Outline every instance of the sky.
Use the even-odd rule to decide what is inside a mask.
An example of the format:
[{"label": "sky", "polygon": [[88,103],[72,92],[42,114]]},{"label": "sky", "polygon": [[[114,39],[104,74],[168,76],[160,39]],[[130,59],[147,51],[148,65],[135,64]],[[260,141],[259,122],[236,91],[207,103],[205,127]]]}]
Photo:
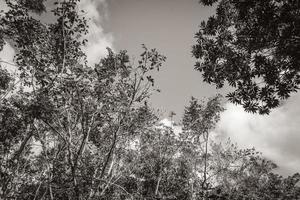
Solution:
[{"label": "sky", "polygon": [[200,5],[197,0],[110,0],[108,4],[109,13],[109,17],[107,25],[107,31],[112,32],[114,40],[113,46],[116,50],[125,49],[133,56],[137,59],[141,52],[141,44],[145,44],[149,48],[155,48],[161,53],[167,57],[167,60],[159,73],[154,74],[156,83],[162,92],[153,95],[151,101],[154,106],[162,110],[167,116],[170,110],[178,113],[177,120],[183,111],[183,105],[187,105],[192,95],[199,98],[206,96],[209,97],[216,93],[215,87],[202,83],[201,78],[201,74],[196,72],[193,68],[195,60],[191,56],[191,48],[194,42],[194,36],[201,21],[215,11],[211,8],[205,8]]},{"label": "sky", "polygon": [[[191,47],[195,42],[194,36],[201,21],[206,19],[215,12],[214,8],[201,6],[197,0],[83,0],[79,6],[87,11],[86,15],[90,18],[90,31],[87,37],[89,44],[85,48],[89,63],[93,64],[106,54],[106,47],[110,47],[115,51],[126,49],[133,60],[137,60],[142,50],[141,45],[145,44],[148,48],[155,48],[167,57],[167,60],[159,72],[154,74],[155,81],[161,92],[153,95],[150,101],[153,107],[161,110],[162,118],[167,117],[171,110],[177,114],[175,118],[178,122],[192,95],[199,99],[212,97],[218,93],[224,94],[231,89],[217,90],[212,86],[202,82],[201,74],[194,70],[195,59],[191,56]],[[279,167],[278,172],[284,175],[289,175],[300,170],[300,108],[298,104],[300,100],[300,94],[295,94],[267,116],[263,116],[246,113],[241,107],[225,102],[224,106],[226,110],[222,114],[216,130],[225,141],[229,137],[242,148],[250,148],[254,147],[269,159],[273,160]],[[8,44],[0,54],[1,59],[13,62],[14,49]],[[3,8],[3,2],[0,0],[0,7]]]},{"label": "sky", "polygon": [[[107,11],[106,16],[107,17],[103,24],[104,30],[111,34],[113,39],[112,46],[116,51],[126,49],[133,58],[137,57],[141,51],[141,44],[145,44],[150,48],[156,48],[163,54],[167,56],[167,60],[161,71],[155,75],[155,80],[162,93],[154,94],[151,99],[152,105],[156,108],[160,108],[164,113],[166,117],[171,110],[177,113],[176,119],[179,120],[192,95],[199,99],[212,97],[218,93],[225,95],[231,88],[227,88],[220,90],[216,90],[215,87],[202,82],[201,74],[194,70],[195,59],[191,56],[191,47],[195,42],[194,35],[197,31],[201,21],[206,19],[216,11],[211,7],[204,7],[198,3],[198,0],[109,0],[106,7]],[[279,108],[274,110],[269,116],[263,116],[246,113],[241,107],[229,103],[225,103],[225,112],[221,113],[221,118],[217,126],[217,131],[225,141],[229,137],[242,148],[250,148],[254,147],[263,153],[263,155],[277,163],[279,167],[278,172],[284,175],[289,175],[300,170],[300,108],[298,104],[300,101],[300,94],[295,94]]]}]

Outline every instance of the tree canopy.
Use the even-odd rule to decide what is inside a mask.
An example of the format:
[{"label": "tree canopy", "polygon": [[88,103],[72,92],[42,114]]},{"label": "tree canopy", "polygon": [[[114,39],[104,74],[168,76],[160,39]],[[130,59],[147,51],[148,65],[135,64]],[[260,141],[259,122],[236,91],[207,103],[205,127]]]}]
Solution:
[{"label": "tree canopy", "polygon": [[233,103],[242,105],[246,111],[263,114],[268,114],[272,108],[279,106],[281,100],[287,99],[291,94],[299,89],[300,78],[300,3],[296,0],[263,0],[249,1],[227,0],[201,0],[200,3],[206,6],[210,6],[214,5],[217,12],[206,21],[201,22],[200,29],[195,36],[197,41],[192,50],[193,56],[198,59],[194,68],[202,73],[204,81],[216,85],[217,88],[222,88],[226,82],[236,90],[227,95],[228,99]]},{"label": "tree canopy", "polygon": [[229,141],[221,144],[214,141],[212,134],[223,109],[219,95],[202,102],[193,97],[186,107],[181,126],[182,130],[175,130],[179,127],[171,121],[170,127],[161,123],[157,113],[148,103],[150,95],[158,90],[151,73],[161,68],[167,58],[155,49],[148,49],[144,44],[137,63],[131,62],[128,53],[124,50],[117,53],[110,49],[105,57],[99,58],[99,62],[92,66],[88,66],[87,56],[82,49],[87,42],[84,37],[88,30],[88,21],[78,10],[78,0],[56,1],[52,11],[55,19],[50,23],[43,23],[35,13],[41,14],[46,11],[42,1],[28,0],[7,0],[8,10],[0,14],[0,50],[7,41],[13,46],[16,53],[14,60],[15,74],[0,65],[0,199],[33,200],[63,200],[67,199],[82,200],[149,200],[166,199],[170,200],[225,199],[296,199],[300,198],[299,173],[285,178],[271,171],[277,166],[253,149],[240,149]]}]

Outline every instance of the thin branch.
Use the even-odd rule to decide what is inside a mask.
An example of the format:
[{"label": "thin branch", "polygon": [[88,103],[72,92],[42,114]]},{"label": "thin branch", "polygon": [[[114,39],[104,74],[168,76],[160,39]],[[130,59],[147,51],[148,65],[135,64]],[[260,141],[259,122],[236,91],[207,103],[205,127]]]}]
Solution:
[{"label": "thin branch", "polygon": [[28,134],[22,142],[19,148],[15,153],[12,159],[13,160],[17,159],[18,160],[24,150],[26,145],[29,140],[33,135],[33,132],[30,132],[29,134],[30,129],[30,125],[26,125],[29,127],[27,127],[27,131],[26,131]]},{"label": "thin branch", "polygon": [[0,63],[3,63],[8,64],[14,66],[19,67],[19,66],[13,63],[11,63],[7,61],[0,59]]},{"label": "thin branch", "polygon": [[117,129],[114,133],[113,140],[113,142],[110,149],[108,154],[106,158],[106,160],[103,167],[101,171],[100,178],[102,178],[104,176],[105,170],[108,164],[110,158],[112,154],[115,147],[116,142],[118,133],[120,129],[120,124],[119,124]]},{"label": "thin branch", "polygon": [[37,197],[42,183],[41,181],[35,193],[34,199],[32,200],[36,200]]},{"label": "thin branch", "polygon": [[43,122],[51,129],[60,136],[61,140],[62,138],[65,143],[68,142],[66,140],[57,129],[54,128],[50,123],[43,119],[40,120]]},{"label": "thin branch", "polygon": [[114,182],[109,182],[105,180],[101,179],[96,179],[103,182],[108,183],[117,187],[124,191],[125,193],[131,197],[132,200],[133,198],[132,194],[131,194],[123,187],[119,185]]}]

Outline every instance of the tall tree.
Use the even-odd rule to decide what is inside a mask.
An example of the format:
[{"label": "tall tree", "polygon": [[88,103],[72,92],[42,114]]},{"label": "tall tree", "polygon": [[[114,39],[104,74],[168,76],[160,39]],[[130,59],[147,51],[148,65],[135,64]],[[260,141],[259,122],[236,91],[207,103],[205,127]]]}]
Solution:
[{"label": "tall tree", "polygon": [[[210,184],[208,180],[210,156],[209,149],[209,142],[211,141],[210,134],[219,119],[219,116],[223,109],[220,102],[220,97],[219,95],[214,98],[210,99],[206,104],[203,102],[199,104],[198,100],[192,97],[189,105],[185,109],[183,120],[183,127],[182,140],[186,143],[183,148],[188,148],[185,150],[188,154],[183,154],[184,157],[189,157],[194,159],[190,159],[191,168],[193,171],[194,176],[192,179],[192,192],[192,199],[196,199],[197,193],[204,199],[208,198],[207,197]],[[200,191],[194,189],[194,184],[198,182]]]},{"label": "tall tree", "polygon": [[[158,53],[155,49],[148,49],[143,45],[143,51],[137,64],[130,63],[126,50],[116,54],[108,48],[108,55],[100,60],[95,66],[88,66],[82,48],[87,41],[83,37],[87,32],[87,20],[78,11],[77,6],[78,0],[57,1],[52,11],[55,21],[49,24],[42,23],[36,15],[32,15],[31,11],[40,12],[44,10],[42,5],[34,5],[36,1],[6,0],[9,10],[1,15],[1,41],[11,42],[16,51],[15,62],[18,72],[15,78],[18,84],[10,93],[9,83],[13,81],[5,70],[1,70],[1,91],[0,114],[1,132],[0,196],[2,200],[11,198],[20,199],[102,199],[116,178],[112,172],[119,164],[115,160],[123,155],[118,153],[127,145],[130,139],[141,130],[151,126],[154,122],[147,118],[147,109],[145,109],[147,99],[154,90],[154,81],[149,72],[160,68],[166,58]],[[4,94],[8,91],[9,95]]]},{"label": "tall tree", "polygon": [[11,74],[3,68],[0,69],[0,199],[34,200],[75,199],[103,200],[108,199],[120,200],[133,199],[237,199],[274,199],[277,194],[283,199],[297,199],[299,195],[299,176],[296,174],[286,179],[271,173],[274,165],[259,155],[253,154],[254,150],[239,150],[232,146],[211,145],[211,133],[222,110],[219,97],[212,98],[206,103],[199,103],[194,97],[186,108],[183,120],[183,130],[180,134],[171,127],[167,127],[159,125],[157,116],[147,103],[147,99],[155,89],[151,72],[160,68],[166,58],[154,49],[148,49],[144,46],[140,58],[136,64],[130,62],[126,51],[115,53],[109,48],[107,57],[101,58],[95,66],[89,66],[86,61],[87,55],[81,50],[87,41],[83,38],[87,31],[87,21],[78,11],[77,6],[78,0],[57,1],[52,11],[54,21],[48,24],[42,23],[37,15],[31,12],[42,14],[45,10],[43,1],[31,0],[6,0],[9,9],[0,16],[0,50],[7,41],[13,46],[16,52],[15,60],[16,74]]},{"label": "tall tree", "polygon": [[300,3],[296,0],[266,0],[248,1],[226,0],[199,0],[203,5],[208,6],[215,4],[216,10],[216,14],[212,16],[206,21],[201,22],[200,28],[199,32],[195,34],[197,41],[192,50],[193,56],[198,59],[194,68],[203,73],[204,82],[215,84],[217,88],[223,87],[226,81],[231,86],[236,89],[227,95],[228,99],[233,103],[243,105],[246,111],[253,112],[258,112],[261,114],[268,114],[272,108],[279,106],[281,100],[287,99],[291,94],[299,89],[300,78]]}]

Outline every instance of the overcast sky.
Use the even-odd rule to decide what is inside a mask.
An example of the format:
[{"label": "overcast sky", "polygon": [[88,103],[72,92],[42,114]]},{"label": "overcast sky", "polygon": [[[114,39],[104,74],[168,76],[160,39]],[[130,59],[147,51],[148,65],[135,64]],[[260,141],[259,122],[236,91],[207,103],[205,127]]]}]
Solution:
[{"label": "overcast sky", "polygon": [[[104,55],[106,46],[112,47],[115,51],[126,49],[133,58],[138,56],[141,52],[141,43],[150,48],[156,48],[163,54],[167,56],[167,61],[160,72],[154,75],[157,83],[162,92],[154,95],[151,100],[153,107],[161,109],[166,117],[171,110],[177,112],[177,120],[181,117],[184,107],[192,96],[199,98],[210,97],[218,93],[224,94],[228,89],[218,91],[211,86],[202,82],[201,74],[193,69],[194,59],[191,55],[191,47],[195,41],[193,37],[201,21],[214,13],[214,8],[203,7],[195,0],[83,0],[81,4],[82,8],[88,11],[87,15],[92,19],[90,25],[90,32],[88,36],[90,43],[85,49],[88,55],[90,64],[97,62],[99,57]],[[245,113],[242,108],[229,103],[225,104],[226,111],[222,114],[217,130],[224,138],[229,137],[241,147],[254,147],[279,165],[279,172],[285,175],[300,171],[300,95],[296,94],[268,116],[262,116]],[[13,49],[8,44],[0,54],[0,58],[10,60],[14,53]],[[1,9],[4,3],[0,0]]]},{"label": "overcast sky", "polygon": [[139,56],[141,49],[141,44],[145,44],[150,48],[156,48],[163,54],[167,56],[167,60],[160,72],[156,74],[155,81],[162,92],[159,94],[155,94],[152,98],[153,105],[165,111],[167,116],[169,111],[176,111],[178,119],[183,110],[183,105],[187,104],[192,95],[196,97],[212,96],[217,92],[212,86],[202,83],[200,74],[193,70],[194,60],[191,55],[191,47],[194,42],[194,34],[196,33],[199,23],[213,12],[213,8],[204,8],[199,4],[197,0],[110,0],[108,4],[109,16],[107,30],[113,34],[114,41],[113,45],[116,50],[123,49],[127,49],[130,54]]}]

